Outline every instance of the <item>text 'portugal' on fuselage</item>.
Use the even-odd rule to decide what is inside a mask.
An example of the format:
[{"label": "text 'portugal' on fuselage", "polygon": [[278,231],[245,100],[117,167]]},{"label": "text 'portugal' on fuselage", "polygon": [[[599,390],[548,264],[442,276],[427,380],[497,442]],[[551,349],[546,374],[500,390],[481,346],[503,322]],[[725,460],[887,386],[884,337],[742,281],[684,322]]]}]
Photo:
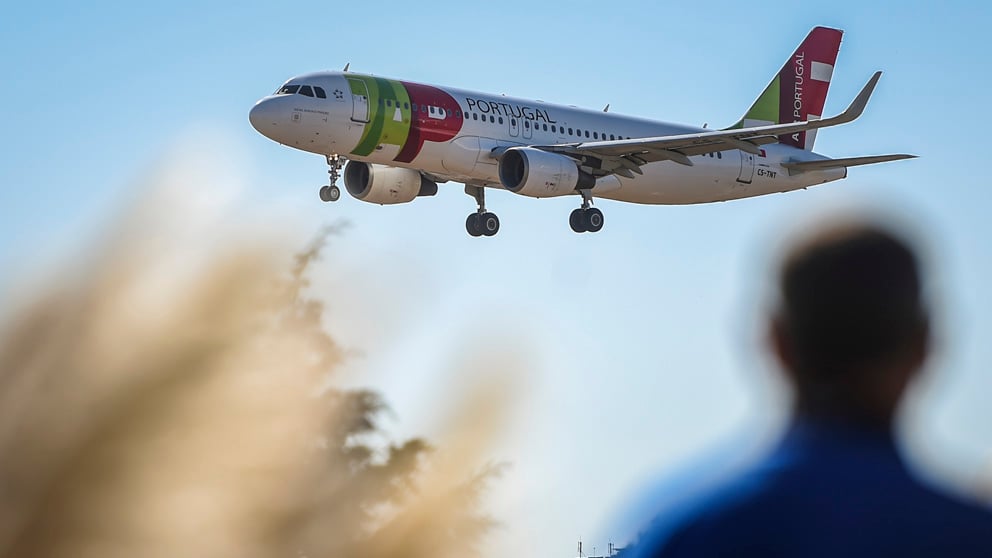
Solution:
[{"label": "text 'portugal' on fuselage", "polygon": [[570,213],[570,227],[577,232],[597,232],[604,224],[602,211],[591,206],[595,197],[642,204],[692,204],[729,200],[800,189],[846,177],[848,167],[913,157],[903,154],[832,159],[812,152],[817,129],[848,123],[861,115],[881,73],[876,72],[848,108],[838,116],[821,117],[842,36],[839,30],[815,27],[740,120],[726,129],[712,130],[522,99],[388,79],[345,71],[312,73],[292,78],[271,95],[259,100],[250,112],[250,123],[263,135],[283,145],[326,156],[331,182],[320,189],[321,200],[336,201],[341,195],[336,183],[343,165],[345,189],[356,199],[377,204],[397,204],[436,194],[438,183],[452,181],[465,184],[465,191],[476,199],[479,208],[466,219],[466,228],[472,236],[493,236],[499,229],[499,219],[485,208],[485,188],[498,188],[529,197],[581,196],[581,207]]}]

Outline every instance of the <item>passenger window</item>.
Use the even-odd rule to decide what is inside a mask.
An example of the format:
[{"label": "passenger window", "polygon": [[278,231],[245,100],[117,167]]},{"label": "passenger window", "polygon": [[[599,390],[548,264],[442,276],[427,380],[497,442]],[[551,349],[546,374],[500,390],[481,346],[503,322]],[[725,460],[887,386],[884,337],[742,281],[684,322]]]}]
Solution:
[{"label": "passenger window", "polygon": [[410,107],[409,108],[409,103],[405,102],[404,103],[404,109],[409,109]]},{"label": "passenger window", "polygon": [[717,152],[717,158],[723,159],[722,158],[722,154],[721,152]]},{"label": "passenger window", "polygon": [[593,133],[593,138],[596,139],[598,139],[598,133],[596,132]]},{"label": "passenger window", "polygon": [[489,118],[491,123],[495,123],[495,117],[491,115],[490,116]]},{"label": "passenger window", "polygon": [[529,121],[525,121],[525,128],[530,128],[530,123]]},{"label": "passenger window", "polygon": [[478,115],[477,113],[473,113],[472,116],[473,120],[478,120]]},{"label": "passenger window", "polygon": [[610,140],[615,140],[614,134],[610,134]]},{"label": "passenger window", "polygon": [[515,118],[511,118],[510,123],[512,124],[510,125],[516,126],[517,124],[517,122]]},{"label": "passenger window", "polygon": [[568,133],[569,135],[573,135],[573,130],[572,128],[568,128]]},{"label": "passenger window", "polygon": [[584,133],[585,137],[588,138],[590,137],[590,134],[588,130],[587,129]]},{"label": "passenger window", "polygon": [[387,107],[391,107],[392,105],[392,100],[388,99],[386,101],[386,105]]},{"label": "passenger window", "polygon": [[498,123],[501,124],[505,123],[504,122],[503,118],[501,115],[498,119]]},{"label": "passenger window", "polygon": [[412,112],[418,112],[418,107],[416,103],[412,103],[411,108]]},{"label": "passenger window", "polygon": [[547,124],[543,124],[543,129],[544,131],[548,131],[548,126]]},{"label": "passenger window", "polygon": [[314,94],[310,85],[302,85],[299,91],[300,94],[310,97],[314,97]]},{"label": "passenger window", "polygon": [[461,118],[462,114],[460,110],[456,110],[455,113],[455,114],[457,118]]},{"label": "passenger window", "polygon": [[326,94],[324,89],[318,86],[314,86],[313,88],[316,94],[316,97],[323,99],[326,99]]},{"label": "passenger window", "polygon": [[551,131],[556,133],[557,132],[556,127],[557,126],[553,125],[551,127]]}]

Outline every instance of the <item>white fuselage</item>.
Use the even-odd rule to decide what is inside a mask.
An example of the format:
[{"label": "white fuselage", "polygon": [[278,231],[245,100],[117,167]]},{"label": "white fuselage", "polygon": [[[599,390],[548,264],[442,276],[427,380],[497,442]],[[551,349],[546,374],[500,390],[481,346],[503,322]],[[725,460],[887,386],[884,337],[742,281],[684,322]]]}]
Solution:
[{"label": "white fuselage", "polygon": [[[542,102],[399,81],[345,72],[319,72],[291,78],[277,93],[261,99],[252,110],[250,120],[258,131],[280,144],[323,155],[336,154],[351,160],[418,170],[438,179],[502,189],[497,170],[499,148],[529,145],[573,144],[618,139],[668,136],[704,131],[698,128]],[[690,157],[692,167],[669,160],[646,164],[633,179],[612,175],[600,178],[592,192],[596,197],[643,204],[688,204],[714,202],[794,190],[846,177],[846,168],[836,168],[791,174],[780,163],[826,159],[820,155],[779,143],[764,145],[761,156],[733,150]],[[313,96],[299,93],[301,87],[308,87]]]}]

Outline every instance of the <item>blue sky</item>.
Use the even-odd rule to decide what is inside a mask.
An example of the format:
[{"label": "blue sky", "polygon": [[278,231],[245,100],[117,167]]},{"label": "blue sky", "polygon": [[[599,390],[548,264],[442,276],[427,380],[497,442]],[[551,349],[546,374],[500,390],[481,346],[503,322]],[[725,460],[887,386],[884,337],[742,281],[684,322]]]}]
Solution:
[{"label": "blue sky", "polygon": [[[494,457],[515,463],[494,496],[506,525],[496,536],[500,550],[568,556],[578,536],[601,548],[624,527],[615,518],[642,489],[728,438],[763,441],[781,418],[784,398],[761,348],[762,306],[779,246],[824,211],[877,210],[911,226],[926,241],[941,325],[935,375],[918,390],[905,423],[907,444],[919,460],[965,479],[992,463],[992,414],[985,400],[992,387],[987,368],[992,359],[992,227],[988,215],[992,194],[980,132],[991,127],[987,36],[992,8],[972,3],[878,5],[844,0],[810,8],[787,2],[630,3],[617,10],[600,3],[378,4],[244,2],[225,6],[176,1],[160,6],[119,3],[14,3],[0,20],[0,59],[7,77],[0,95],[4,125],[0,153],[0,285],[20,270],[67,257],[96,236],[110,217],[132,200],[141,178],[181,151],[213,162],[221,176],[238,176],[246,205],[275,208],[264,226],[297,230],[302,239],[325,223],[344,218],[353,224],[321,269],[315,286],[337,312],[328,326],[355,348],[386,342],[352,366],[394,403],[396,437],[438,429],[437,398],[472,379],[456,370],[474,365],[468,354],[525,353],[529,368],[515,413]],[[343,67],[398,78],[541,99],[691,124],[729,125],[738,119],[813,25],[837,26],[846,31],[827,103],[828,115],[842,110],[875,69],[886,71],[864,116],[852,124],[818,133],[816,150],[832,157],[909,151],[918,160],[853,169],[847,180],[807,191],[721,204],[686,207],[650,207],[601,202],[607,226],[597,235],[574,235],[566,224],[575,199],[533,200],[498,192],[489,194],[489,208],[500,215],[503,230],[493,239],[471,239],[462,228],[473,201],[455,184],[442,185],[439,196],[396,207],[372,206],[347,198],[333,205],[321,204],[315,192],[326,176],[322,159],[277,145],[255,133],[246,120],[249,107],[295,73]]]}]

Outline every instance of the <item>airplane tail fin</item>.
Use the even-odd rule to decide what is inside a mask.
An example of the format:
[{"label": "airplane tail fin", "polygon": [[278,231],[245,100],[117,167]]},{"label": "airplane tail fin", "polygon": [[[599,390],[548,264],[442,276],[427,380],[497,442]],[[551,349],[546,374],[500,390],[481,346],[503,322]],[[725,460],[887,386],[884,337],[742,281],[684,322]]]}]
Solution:
[{"label": "airplane tail fin", "polygon": [[[730,128],[749,127],[820,119],[822,115],[830,81],[843,35],[841,30],[815,26],[739,122]],[[779,136],[779,142],[807,150],[812,150],[815,138],[816,129],[792,134]]]}]

